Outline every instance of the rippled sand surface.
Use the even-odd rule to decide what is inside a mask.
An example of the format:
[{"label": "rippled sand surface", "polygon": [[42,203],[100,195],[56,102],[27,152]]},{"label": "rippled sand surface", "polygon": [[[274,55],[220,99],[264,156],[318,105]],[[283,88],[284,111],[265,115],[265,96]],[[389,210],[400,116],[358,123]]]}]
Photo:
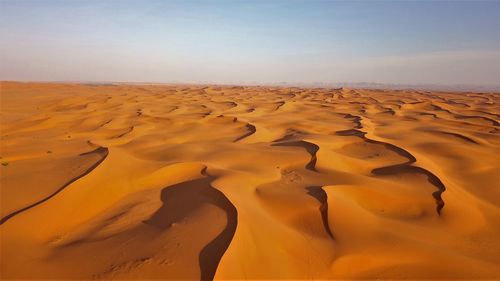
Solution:
[{"label": "rippled sand surface", "polygon": [[2,279],[333,279],[374,279],[379,278],[402,279],[444,278],[455,279],[500,278],[500,142],[499,133],[500,95],[492,93],[449,93],[418,91],[252,87],[112,84],[106,85],[14,83],[1,82],[1,179],[0,270]]}]

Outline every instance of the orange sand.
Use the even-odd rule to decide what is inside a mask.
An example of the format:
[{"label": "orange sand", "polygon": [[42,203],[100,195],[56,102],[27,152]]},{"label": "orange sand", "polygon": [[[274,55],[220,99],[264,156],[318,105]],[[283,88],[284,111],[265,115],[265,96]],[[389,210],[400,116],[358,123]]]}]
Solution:
[{"label": "orange sand", "polygon": [[1,179],[0,272],[2,279],[302,279],[442,279],[500,279],[500,141],[499,134],[500,94],[443,92],[208,86],[46,84],[1,82]]}]

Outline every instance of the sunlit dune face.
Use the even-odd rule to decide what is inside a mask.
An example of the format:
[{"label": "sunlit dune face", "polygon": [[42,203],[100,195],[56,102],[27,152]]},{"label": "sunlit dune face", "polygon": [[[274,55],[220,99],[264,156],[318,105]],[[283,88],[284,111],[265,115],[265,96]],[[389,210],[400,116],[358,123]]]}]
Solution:
[{"label": "sunlit dune face", "polygon": [[500,139],[499,135],[500,95],[495,93],[451,93],[422,91],[220,86],[111,84],[107,85],[18,83],[1,82],[1,170],[0,272],[3,279],[349,279],[485,279],[498,279],[500,254]]}]

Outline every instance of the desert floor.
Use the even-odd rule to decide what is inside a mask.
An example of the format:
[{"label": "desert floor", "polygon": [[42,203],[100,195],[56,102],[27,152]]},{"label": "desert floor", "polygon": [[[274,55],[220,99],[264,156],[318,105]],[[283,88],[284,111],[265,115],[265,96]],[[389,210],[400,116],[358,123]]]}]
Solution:
[{"label": "desert floor", "polygon": [[428,279],[500,279],[500,93],[453,93],[343,89],[304,89],[300,88],[113,84],[106,85],[1,82],[1,167],[0,275],[4,279],[303,279]]}]

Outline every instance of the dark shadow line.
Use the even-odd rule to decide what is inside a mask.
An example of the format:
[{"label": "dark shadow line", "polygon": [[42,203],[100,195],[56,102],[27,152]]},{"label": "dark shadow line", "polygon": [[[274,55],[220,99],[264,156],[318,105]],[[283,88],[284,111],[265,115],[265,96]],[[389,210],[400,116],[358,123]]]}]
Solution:
[{"label": "dark shadow line", "polygon": [[[299,141],[290,141],[275,143],[271,144],[271,146],[290,146],[301,147],[305,149],[311,156],[310,161],[305,165],[306,169],[316,172],[317,172],[316,168],[315,166],[317,161],[317,157],[316,154],[319,149],[319,146],[313,143],[302,140],[297,140]],[[286,135],[283,139],[285,139],[290,136]]]},{"label": "dark shadow line", "polygon": [[322,219],[322,220],[325,230],[329,236],[334,240],[334,236],[331,230],[328,220],[328,200],[326,192],[324,190],[321,186],[311,186],[305,188],[309,191],[306,193],[318,200],[318,202],[322,205],[320,205],[319,209]]},{"label": "dark shadow line", "polygon": [[256,127],[253,125],[249,123],[248,122],[245,126],[248,131],[248,132],[241,136],[235,139],[233,142],[237,142],[255,133],[256,131]]},{"label": "dark shadow line", "polygon": [[385,142],[373,140],[366,137],[366,133],[355,129],[349,129],[351,130],[337,131],[335,135],[344,136],[355,136],[360,138],[369,143],[378,144],[385,146],[388,149],[407,159],[406,162],[373,169],[371,173],[375,175],[391,175],[403,172],[404,173],[413,173],[422,174],[426,176],[429,183],[435,186],[438,190],[432,193],[432,195],[435,200],[437,214],[440,215],[445,203],[442,197],[442,193],[447,189],[439,178],[431,172],[426,169],[416,166],[411,165],[416,162],[416,158],[409,152],[395,145]]},{"label": "dark shadow line", "polygon": [[45,202],[53,197],[59,193],[72,183],[85,176],[91,172],[105,160],[109,153],[108,148],[100,147],[92,151],[80,154],[80,156],[89,155],[87,154],[96,153],[100,154],[104,153],[104,156],[97,162],[90,167],[83,173],[69,181],[53,193],[47,197],[28,206],[23,208],[3,217],[0,221],[0,225],[4,224],[7,221],[13,217],[19,214]]},{"label": "dark shadow line", "polygon": [[198,257],[200,272],[200,280],[213,280],[220,261],[230,244],[236,231],[237,225],[237,210],[228,198],[219,190],[213,187],[210,183],[216,178],[208,174],[205,167],[201,172],[204,177],[180,183],[163,188],[161,192],[160,198],[163,204],[145,223],[161,229],[168,229],[175,223],[183,219],[202,205],[207,203],[214,205],[223,210],[226,216],[226,224],[223,230],[211,241],[201,249]]},{"label": "dark shadow line", "polygon": [[112,139],[120,138],[132,132],[134,128],[134,126],[132,126],[128,128],[128,130],[121,134],[116,136],[112,137]]}]

